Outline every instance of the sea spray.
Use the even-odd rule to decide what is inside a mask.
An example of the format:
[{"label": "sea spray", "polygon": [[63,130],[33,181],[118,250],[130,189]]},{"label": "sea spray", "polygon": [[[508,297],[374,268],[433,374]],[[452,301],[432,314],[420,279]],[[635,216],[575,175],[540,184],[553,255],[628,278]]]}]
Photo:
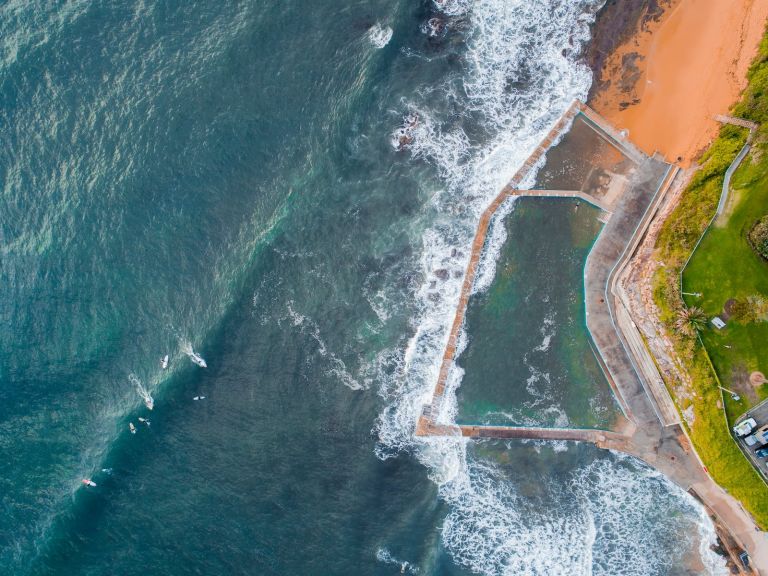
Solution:
[{"label": "sea spray", "polygon": [[[450,511],[443,527],[443,541],[457,562],[483,574],[607,574],[611,568],[603,563],[613,549],[623,549],[622,570],[646,570],[644,545],[628,543],[643,536],[625,532],[620,540],[607,542],[597,534],[623,511],[621,502],[644,490],[639,478],[625,472],[614,499],[598,499],[597,490],[583,479],[574,483],[574,495],[583,495],[582,507],[555,519],[521,513],[526,504],[493,465],[469,453],[466,440],[441,438],[414,439],[414,425],[424,405],[430,403],[464,276],[452,271],[466,269],[473,235],[480,215],[575,98],[584,98],[591,83],[591,73],[578,59],[582,46],[589,38],[589,26],[602,2],[531,2],[434,0],[435,8],[443,13],[450,36],[451,17],[469,22],[463,75],[458,83],[453,77],[427,95],[417,94],[403,104],[407,111],[403,125],[393,128],[392,147],[409,151],[414,160],[430,162],[437,170],[444,186],[433,198],[436,215],[433,225],[423,233],[419,275],[426,280],[415,291],[417,302],[412,334],[400,349],[380,353],[374,367],[382,396],[387,402],[377,422],[377,456],[386,459],[408,450],[427,467]],[[512,207],[509,201],[494,219],[473,292],[486,290],[493,278],[495,263],[506,236],[500,223]],[[439,421],[451,421],[456,415],[455,391],[463,374],[454,364],[449,374],[445,396],[437,417]],[[439,98],[459,104],[458,117],[446,118],[430,103]],[[541,346],[545,351],[555,327],[543,326]],[[460,332],[458,354],[466,343],[466,333]],[[710,527],[701,540],[709,542],[713,536]],[[645,491],[642,504],[649,506],[650,492]],[[599,518],[593,503],[600,501],[602,509]],[[632,529],[642,533],[643,527],[635,520]],[[672,493],[668,485],[655,495]]]},{"label": "sea spray", "polygon": [[[414,158],[427,160],[435,165],[444,183],[444,192],[436,197],[438,216],[434,225],[422,235],[421,275],[428,280],[417,290],[417,317],[414,321],[414,332],[402,352],[396,372],[404,381],[398,385],[399,393],[385,409],[379,421],[380,454],[391,454],[391,448],[410,446],[413,427],[423,404],[429,401],[462,283],[462,273],[455,275],[454,270],[465,271],[470,252],[470,246],[479,215],[507,182],[555,121],[576,97],[583,97],[588,90],[591,78],[589,70],[577,62],[578,49],[588,38],[588,26],[597,7],[596,3],[572,3],[548,2],[533,5],[526,2],[483,1],[474,4],[458,2],[436,3],[449,16],[460,16],[470,22],[471,28],[467,42],[460,92],[451,81],[446,83],[442,91],[444,99],[459,99],[471,120],[481,120],[488,137],[473,142],[461,125],[442,123],[426,101],[409,102],[409,111],[418,113],[419,121],[410,150]],[[451,272],[434,280],[436,269]],[[483,258],[494,262],[496,255],[492,253]],[[439,91],[432,91],[428,99],[433,100]],[[429,443],[425,451],[434,450],[434,443]]]}]

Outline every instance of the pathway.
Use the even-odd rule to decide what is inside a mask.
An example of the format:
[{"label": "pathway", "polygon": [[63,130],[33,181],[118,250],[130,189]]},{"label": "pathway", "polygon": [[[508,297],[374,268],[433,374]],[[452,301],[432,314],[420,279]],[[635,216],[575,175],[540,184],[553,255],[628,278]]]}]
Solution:
[{"label": "pathway", "polygon": [[750,143],[753,135],[758,126],[756,123],[744,119],[723,115],[716,115],[715,120],[721,123],[729,124],[747,128],[750,132],[746,142],[734,160],[726,171],[721,193],[715,216],[713,220],[722,215],[728,200],[730,188],[730,181],[733,174],[740,164],[750,149]]}]

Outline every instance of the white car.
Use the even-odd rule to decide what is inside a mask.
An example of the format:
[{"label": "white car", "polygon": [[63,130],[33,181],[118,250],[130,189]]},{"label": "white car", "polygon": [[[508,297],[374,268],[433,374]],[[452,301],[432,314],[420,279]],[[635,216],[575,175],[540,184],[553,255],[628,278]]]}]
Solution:
[{"label": "white car", "polygon": [[748,418],[732,428],[737,437],[743,437],[748,435],[754,430],[757,425],[756,421],[752,418]]},{"label": "white car", "polygon": [[758,443],[758,440],[755,433],[742,438],[748,447],[752,447]]}]

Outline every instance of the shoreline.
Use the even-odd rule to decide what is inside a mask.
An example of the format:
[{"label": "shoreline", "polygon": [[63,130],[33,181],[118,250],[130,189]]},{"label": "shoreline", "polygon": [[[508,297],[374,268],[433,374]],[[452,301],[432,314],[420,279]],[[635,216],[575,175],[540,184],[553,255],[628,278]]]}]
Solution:
[{"label": "shoreline", "polygon": [[637,0],[627,5],[626,11],[638,11],[637,2],[643,2],[642,12],[625,22],[624,28],[616,29],[617,16],[602,9],[593,28],[598,39],[612,32],[621,40],[628,35],[611,53],[598,58],[588,50],[586,62],[602,66],[593,72],[597,78],[587,103],[619,129],[627,130],[630,139],[647,154],[658,152],[685,168],[692,165],[718,133],[720,127],[714,119],[715,114],[727,114],[747,84],[746,73],[757,51],[768,15],[768,0],[669,0],[663,3],[652,0]]},{"label": "shoreline", "polygon": [[[685,168],[677,185],[651,223],[636,254],[629,260],[627,274],[619,281],[626,293],[631,293],[626,306],[634,324],[660,323],[653,310],[644,305],[652,290],[648,273],[658,233],[678,203],[688,182],[695,172],[696,162],[720,131],[713,115],[726,114],[736,104],[747,85],[747,71],[758,51],[768,17],[768,0],[747,0],[716,4],[711,0],[669,0],[659,16],[653,9],[659,5],[649,0],[637,15],[637,2],[624,8],[635,20],[628,20],[624,30],[615,30],[616,4],[600,12],[593,28],[597,38],[611,32],[617,35],[614,52],[596,60],[588,54],[595,78],[588,102],[618,128],[627,130],[629,138],[647,153],[661,152],[667,159]],[[739,566],[736,544],[748,547],[754,568],[766,573],[765,546],[758,544],[755,534],[744,533],[747,526],[734,530],[733,520],[743,517],[745,513],[740,502],[711,491],[709,495],[695,493],[714,524],[721,550],[730,558],[729,568]],[[658,342],[653,348],[656,364],[670,366],[668,355],[673,349],[663,350],[659,358]],[[708,504],[719,501],[719,514]],[[707,473],[708,483],[722,490]]]},{"label": "shoreline", "polygon": [[[576,100],[563,115],[509,184],[486,210],[478,225],[462,292],[430,404],[425,404],[416,426],[415,436],[464,437],[470,439],[526,439],[589,442],[600,448],[626,453],[654,468],[682,489],[697,496],[714,515],[713,524],[722,549],[729,552],[731,565],[738,565],[738,553],[745,549],[749,552],[755,566],[768,573],[768,550],[755,539],[755,524],[734,499],[715,483],[692,447],[669,395],[658,376],[648,375],[647,368],[653,366],[642,346],[637,345],[637,328],[628,320],[627,305],[621,291],[621,281],[662,204],[669,198],[669,192],[679,181],[680,169],[656,157],[646,157],[602,118]],[[540,157],[554,144],[558,133],[571,130],[578,117],[623,155],[614,168],[631,163],[635,167],[624,176],[615,174],[609,178],[629,179],[619,195],[611,195],[610,205],[605,205],[607,222],[587,257],[584,274],[587,329],[613,383],[615,396],[625,416],[611,430],[481,425],[460,425],[441,422],[440,415],[447,377],[455,355],[457,334],[462,324],[475,272],[491,217],[507,196],[580,196],[581,191],[517,189],[518,185]],[[605,204],[598,198],[580,198],[598,206]],[[611,185],[597,188],[599,195],[608,195]],[[736,546],[722,545],[734,541]]]}]

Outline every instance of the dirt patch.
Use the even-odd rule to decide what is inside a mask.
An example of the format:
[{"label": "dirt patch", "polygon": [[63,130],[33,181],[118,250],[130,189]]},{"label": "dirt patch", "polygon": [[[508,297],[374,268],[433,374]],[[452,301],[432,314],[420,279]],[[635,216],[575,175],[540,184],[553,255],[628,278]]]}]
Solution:
[{"label": "dirt patch", "polygon": [[750,374],[745,364],[738,364],[732,368],[731,375],[731,386],[734,391],[748,399],[751,405],[758,402],[759,398],[755,389],[750,380]]},{"label": "dirt patch", "polygon": [[760,387],[761,386],[768,381],[763,373],[758,371],[756,371],[751,373],[749,377],[750,383],[754,388]]}]

